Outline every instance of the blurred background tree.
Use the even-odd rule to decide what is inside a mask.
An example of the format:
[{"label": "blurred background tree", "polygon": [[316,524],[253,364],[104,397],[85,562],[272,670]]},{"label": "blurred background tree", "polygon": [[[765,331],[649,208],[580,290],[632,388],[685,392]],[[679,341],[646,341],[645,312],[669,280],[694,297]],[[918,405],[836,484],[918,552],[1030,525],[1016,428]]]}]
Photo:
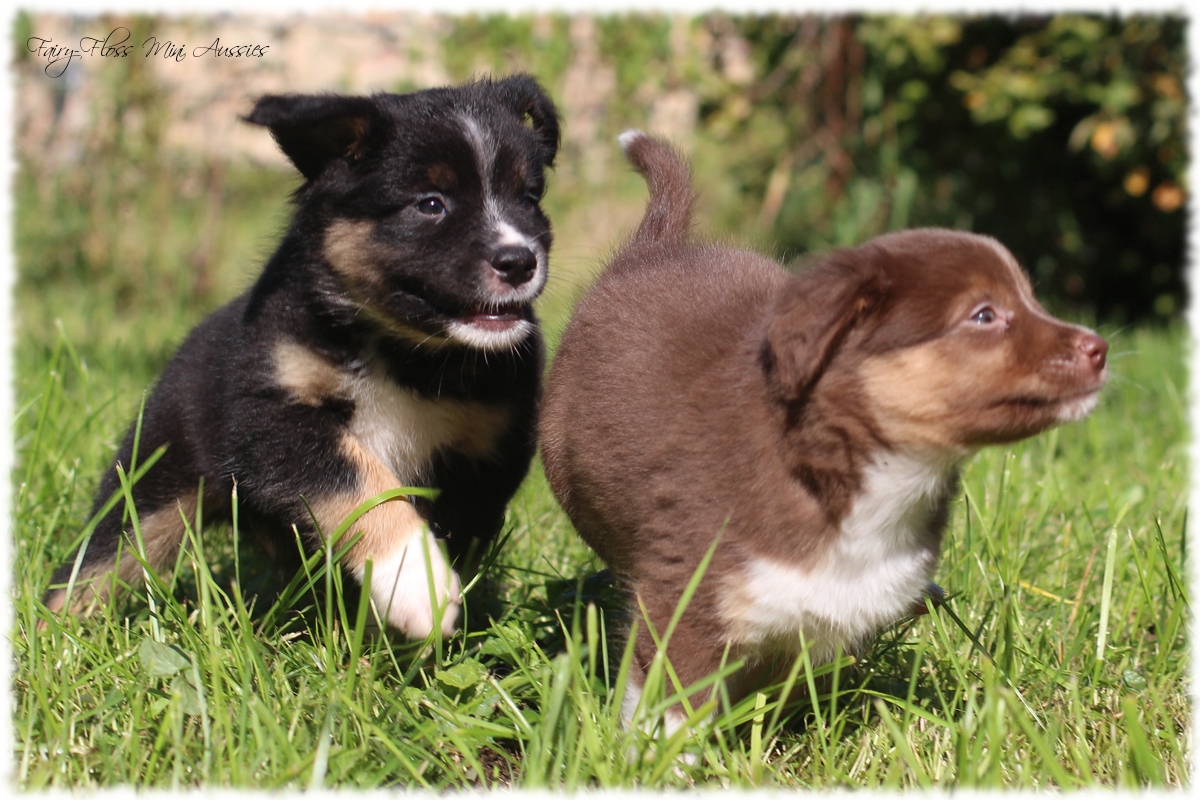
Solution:
[{"label": "blurred background tree", "polygon": [[787,255],[853,243],[872,235],[906,226],[951,226],[993,235],[1009,246],[1032,274],[1038,293],[1052,304],[1074,307],[1111,323],[1171,317],[1183,306],[1187,150],[1185,145],[1184,20],[1167,16],[1108,17],[1067,15],[1034,18],[873,16],[838,18],[709,18],[703,23],[719,34],[732,29],[749,43],[756,77],[744,91],[718,87],[702,100],[702,131],[732,144],[729,171],[741,183],[744,207]]}]

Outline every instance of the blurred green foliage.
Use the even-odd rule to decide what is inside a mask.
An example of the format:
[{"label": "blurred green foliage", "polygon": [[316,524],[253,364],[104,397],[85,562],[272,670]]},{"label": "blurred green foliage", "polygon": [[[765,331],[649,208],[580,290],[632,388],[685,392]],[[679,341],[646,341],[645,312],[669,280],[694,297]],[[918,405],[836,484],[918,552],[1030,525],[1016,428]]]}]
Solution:
[{"label": "blurred green foliage", "polygon": [[[1175,316],[1184,303],[1185,183],[1185,20],[1176,16],[1055,15],[1038,17],[873,15],[855,16],[732,16],[716,13],[690,19],[684,48],[674,40],[677,20],[661,14],[597,17],[597,43],[602,63],[614,70],[616,87],[602,123],[607,136],[647,122],[649,101],[683,85],[698,94],[699,120],[690,146],[712,224],[793,257],[908,226],[949,226],[993,235],[1009,246],[1032,274],[1039,294],[1054,306],[1068,306],[1113,323]],[[482,67],[530,69],[554,92],[569,65],[570,18],[470,17],[456,19],[447,58],[458,78]]]},{"label": "blurred green foliage", "polygon": [[504,74],[516,71],[525,71],[541,76],[560,76],[567,67],[572,52],[568,33],[569,18],[563,15],[540,16],[495,14],[470,14],[454,18],[448,35],[443,44],[444,66],[455,81],[463,81],[483,73]]},{"label": "blurred green foliage", "polygon": [[[22,367],[50,353],[60,335],[55,317],[90,362],[117,364],[135,388],[143,387],[175,348],[188,328],[254,279],[284,223],[288,193],[297,183],[292,175],[183,154],[161,146],[169,108],[146,58],[121,58],[93,72],[102,83],[93,94],[85,136],[71,142],[72,150],[67,160],[36,149],[21,152],[14,187],[14,237],[19,267],[14,304],[22,326],[18,360]],[[133,41],[141,41],[155,28],[155,17],[137,16],[103,17],[100,26],[128,26]],[[18,33],[32,30],[27,13],[17,16]]]},{"label": "blurred green foliage", "polygon": [[907,226],[951,226],[994,235],[1010,247],[1031,272],[1040,295],[1053,304],[1080,307],[1109,323],[1173,316],[1183,305],[1187,149],[1185,145],[1184,20],[1168,16],[1110,17],[1067,15],[1036,18],[876,16],[836,18],[741,18],[732,20],[757,57],[756,81],[748,89],[712,94],[706,100],[702,134],[717,133],[737,155],[729,167],[749,208],[757,204],[778,245],[789,254],[852,243],[884,231]]}]

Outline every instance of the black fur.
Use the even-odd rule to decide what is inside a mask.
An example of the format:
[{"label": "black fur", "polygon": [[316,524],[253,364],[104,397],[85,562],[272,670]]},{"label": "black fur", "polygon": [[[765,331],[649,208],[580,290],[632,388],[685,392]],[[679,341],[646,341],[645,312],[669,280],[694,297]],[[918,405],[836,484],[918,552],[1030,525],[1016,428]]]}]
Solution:
[{"label": "black fur", "polygon": [[[203,478],[205,517],[227,518],[236,481],[242,525],[278,550],[294,549],[293,525],[299,528],[312,548],[320,542],[304,501],[372,496],[370,481],[345,444],[364,414],[351,391],[319,391],[320,380],[307,399],[281,384],[278,347],[285,342],[352,381],[359,380],[388,396],[504,411],[504,425],[488,434],[488,452],[441,444],[419,464],[400,464],[395,471],[441,491],[436,500],[415,505],[455,559],[493,538],[502,525],[505,506],[524,476],[533,453],[543,348],[530,303],[543,282],[551,228],[538,203],[544,192],[544,168],[552,165],[560,136],[555,107],[531,76],[518,76],[408,94],[361,97],[287,95],[263,97],[245,120],[267,128],[307,181],[296,191],[294,214],[286,235],[253,288],[199,324],[171,360],[144,408],[137,462],[165,443],[165,455],[133,489],[136,510],[141,520],[160,512],[166,539],[183,533],[169,518],[179,499],[191,496]],[[81,575],[100,581],[112,573],[117,548],[132,546],[122,524],[121,503],[99,523],[84,556]],[[46,599],[52,609],[63,606],[62,588],[73,569],[70,560],[56,572]],[[119,486],[115,466],[104,473],[93,509],[97,512]],[[127,469],[134,459],[132,425],[114,460]],[[465,322],[468,329],[483,332],[483,344],[454,333]],[[339,229],[347,267],[330,256]],[[162,541],[170,555],[152,559],[167,567],[179,542]],[[77,589],[71,608],[92,596]]]}]

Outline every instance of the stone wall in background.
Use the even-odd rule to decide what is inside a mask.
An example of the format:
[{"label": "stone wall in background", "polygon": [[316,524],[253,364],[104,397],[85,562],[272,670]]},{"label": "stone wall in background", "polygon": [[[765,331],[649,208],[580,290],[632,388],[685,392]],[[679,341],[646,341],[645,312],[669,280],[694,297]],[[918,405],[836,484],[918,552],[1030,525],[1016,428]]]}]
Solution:
[{"label": "stone wall in background", "polygon": [[[185,18],[161,18],[147,31],[156,38],[149,45],[139,30],[127,41],[130,59],[139,59],[160,89],[166,118],[161,145],[218,159],[248,157],[257,161],[283,164],[270,138],[238,121],[260,94],[287,92],[370,92],[436,85],[449,80],[441,63],[440,41],[447,19],[438,16],[379,12],[356,15],[273,16],[228,14]],[[24,153],[41,153],[55,163],[69,162],[77,156],[102,97],[115,58],[101,55],[102,44],[92,53],[75,59],[60,77],[47,75],[49,59],[34,52],[18,61],[17,146]],[[127,19],[36,14],[29,25],[34,36],[77,50],[83,37],[101,39],[134,25]],[[265,45],[263,57],[195,56],[196,48],[208,48],[219,39],[221,47]],[[167,57],[170,49],[183,46],[182,61]],[[149,54],[156,43],[161,46],[157,55]]]},{"label": "stone wall in background", "polygon": [[[107,103],[120,102],[121,87],[108,85],[121,74],[114,57],[101,55],[104,44],[73,60],[59,75],[63,61],[54,62],[50,47],[79,49],[85,37],[107,42],[114,53],[125,47],[141,79],[150,81],[163,105],[159,142],[163,148],[204,157],[284,166],[270,138],[239,121],[260,94],[331,91],[353,93],[415,89],[454,82],[443,62],[442,44],[452,24],[451,17],[404,12],[374,12],[357,14],[285,15],[225,14],[196,17],[160,17],[151,22],[118,16],[92,17],[45,14],[29,15],[26,33],[36,38],[17,59],[17,147],[22,155],[35,155],[44,167],[68,166],[86,157],[84,144],[103,115],[97,112]],[[602,125],[606,107],[618,88],[613,67],[602,58],[597,43],[597,27],[592,17],[578,14],[569,19],[570,61],[555,85],[546,86],[561,104],[564,155],[577,166],[585,183],[602,179],[615,154]],[[682,86],[645,99],[648,126],[680,140],[694,131],[697,109],[696,93]],[[195,53],[219,40],[221,47],[266,46],[263,57],[229,57]],[[682,20],[672,48],[688,48],[686,24]],[[178,60],[168,55],[180,45],[185,56]],[[124,125],[136,127],[126,114]]]}]

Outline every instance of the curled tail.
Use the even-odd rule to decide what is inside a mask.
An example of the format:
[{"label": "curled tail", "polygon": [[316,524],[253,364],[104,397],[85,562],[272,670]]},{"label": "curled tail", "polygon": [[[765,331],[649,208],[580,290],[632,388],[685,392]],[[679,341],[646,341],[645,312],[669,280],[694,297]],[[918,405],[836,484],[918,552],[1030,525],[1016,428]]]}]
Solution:
[{"label": "curled tail", "polygon": [[686,240],[690,229],[695,195],[692,185],[691,170],[686,160],[667,142],[636,130],[631,130],[619,135],[618,140],[632,166],[647,179],[650,195],[645,214],[633,238],[633,243],[679,242]]}]

